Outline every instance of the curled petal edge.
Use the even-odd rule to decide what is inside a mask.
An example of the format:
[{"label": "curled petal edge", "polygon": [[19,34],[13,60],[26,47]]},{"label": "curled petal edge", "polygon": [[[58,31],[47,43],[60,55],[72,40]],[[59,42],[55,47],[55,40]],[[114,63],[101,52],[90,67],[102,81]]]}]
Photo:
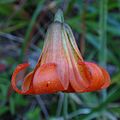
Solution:
[{"label": "curled petal edge", "polygon": [[27,63],[23,63],[25,64],[21,64],[17,66],[12,76],[12,82],[11,83],[14,90],[20,94],[29,94],[33,93],[33,92],[32,88],[30,88],[26,91],[18,89],[16,83],[16,77],[19,72],[24,69],[28,67],[30,65]]},{"label": "curled petal edge", "polygon": [[100,88],[103,89],[107,88],[110,84],[111,83],[109,74],[108,73],[105,69],[101,67],[101,71],[103,72],[105,81],[104,85]]},{"label": "curled petal edge", "polygon": [[88,69],[91,73],[91,81],[90,79],[91,83],[87,89],[84,91],[87,92],[95,91],[107,88],[110,84],[110,77],[107,71],[103,68],[94,63],[89,62],[85,62],[86,66],[87,64]]}]

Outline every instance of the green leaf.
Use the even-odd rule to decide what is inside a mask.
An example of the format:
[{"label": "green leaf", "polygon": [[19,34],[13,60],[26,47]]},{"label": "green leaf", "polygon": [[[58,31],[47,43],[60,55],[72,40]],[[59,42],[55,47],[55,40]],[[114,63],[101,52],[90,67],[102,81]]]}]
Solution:
[{"label": "green leaf", "polygon": [[81,104],[82,103],[78,95],[77,97],[77,94],[73,93],[72,93],[69,94],[70,99],[71,99],[78,104]]},{"label": "green leaf", "polygon": [[[6,16],[10,15],[13,11],[13,10],[12,6],[8,4],[6,5],[4,5],[0,4],[0,15]],[[0,20],[1,22],[3,19]]]},{"label": "green leaf", "polygon": [[26,115],[27,120],[40,120],[40,109],[41,108],[37,107],[33,110],[29,110]]},{"label": "green leaf", "polygon": [[2,106],[1,108],[3,109],[0,109],[0,116],[1,116],[6,113],[9,109],[7,106]]},{"label": "green leaf", "polygon": [[0,0],[0,4],[6,4],[15,2],[17,0]]},{"label": "green leaf", "polygon": [[120,91],[119,93],[120,89],[120,86],[115,86],[114,89],[112,89],[109,93],[107,97],[103,102],[93,109],[92,110],[90,113],[83,117],[81,117],[81,120],[88,120],[92,115],[93,114],[94,114],[101,111],[101,110],[106,109],[107,109],[107,105],[112,102],[119,99],[120,97]]},{"label": "green leaf", "polygon": [[11,97],[10,100],[10,111],[13,116],[15,113],[15,101],[13,100],[16,100]]},{"label": "green leaf", "polygon": [[25,49],[29,41],[29,37],[33,27],[39,14],[40,14],[41,9],[42,11],[42,6],[44,2],[45,1],[41,0],[38,4],[35,10],[35,12],[34,12],[30,22],[27,30],[25,35],[24,42],[22,46],[21,54],[20,58],[20,62],[23,58],[23,54],[24,56]]}]

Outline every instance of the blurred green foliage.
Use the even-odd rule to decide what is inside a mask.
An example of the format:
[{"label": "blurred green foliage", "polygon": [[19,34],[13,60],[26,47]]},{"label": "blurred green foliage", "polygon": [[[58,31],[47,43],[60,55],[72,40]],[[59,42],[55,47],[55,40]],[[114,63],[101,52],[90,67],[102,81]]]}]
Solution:
[{"label": "blurred green foliage", "polygon": [[[120,119],[120,82],[119,84],[120,76],[120,0],[70,0],[66,1],[62,0],[33,0],[0,0],[0,120],[41,120],[45,119],[54,120],[62,120],[65,118],[71,120],[116,120]],[[89,93],[75,94],[71,93],[66,96],[62,93],[53,94],[51,95],[29,96],[23,96],[13,92],[10,85],[11,76],[17,64],[27,60],[32,64],[30,69],[34,67],[41,52],[43,45],[46,30],[49,24],[53,21],[53,17],[56,12],[59,8],[63,9],[64,14],[65,18],[65,22],[69,24],[73,30],[79,49],[85,48],[84,58],[89,61],[94,61],[103,66],[107,69],[111,76],[111,86],[107,90]],[[81,37],[85,38],[83,40],[84,44],[81,48]]]}]

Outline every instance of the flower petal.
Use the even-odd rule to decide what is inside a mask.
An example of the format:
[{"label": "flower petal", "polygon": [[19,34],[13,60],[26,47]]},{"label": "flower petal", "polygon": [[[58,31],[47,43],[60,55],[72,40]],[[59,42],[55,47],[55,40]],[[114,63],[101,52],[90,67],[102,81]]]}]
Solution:
[{"label": "flower petal", "polygon": [[109,85],[107,81],[109,81],[109,76],[107,72],[102,68],[95,64],[90,62],[85,62],[86,66],[87,65],[89,72],[90,70],[91,77],[90,82],[90,86],[84,91],[88,92],[92,91],[99,90],[102,88],[103,88],[104,84],[105,86],[105,87]]},{"label": "flower petal", "polygon": [[[74,69],[73,70],[73,72],[71,68],[70,75],[70,83],[73,88],[76,92],[84,92],[85,89],[89,86],[90,82],[89,81],[90,75],[88,71],[87,72],[87,68],[85,68],[85,66],[84,62],[80,62],[78,65],[78,70]],[[82,81],[84,81],[84,85],[83,82],[79,82]],[[86,86],[85,84],[86,81]],[[74,68],[74,66],[72,67]]]},{"label": "flower petal", "polygon": [[[17,66],[12,76],[12,83],[11,83],[14,90],[20,94],[30,94],[33,93],[33,91],[32,88],[29,87],[29,89],[27,89],[27,91],[21,90],[17,88],[16,82],[18,82],[18,81],[16,81],[16,77],[18,73],[30,65],[28,63],[21,64]],[[30,83],[31,81],[29,78],[28,83]],[[25,86],[24,87],[25,88]],[[27,80],[27,79],[26,79]],[[30,85],[30,84],[29,85]],[[28,87],[28,86],[27,87]]]},{"label": "flower petal", "polygon": [[[65,50],[66,54],[69,67],[69,73],[70,83],[73,89],[77,92],[81,92],[86,88],[88,87],[89,83],[88,79],[85,79],[81,77],[84,76],[84,71],[82,70],[83,68],[82,66],[78,66],[78,60],[82,62],[81,63],[85,64],[84,63],[83,60],[81,56],[81,55],[78,54],[78,52],[76,52],[77,50],[75,51],[76,48],[75,47],[74,49],[75,45],[76,44],[69,42],[73,40],[70,40],[70,36],[68,36],[67,32],[66,34],[66,29],[64,25],[63,27],[63,41],[65,46]],[[74,44],[74,45],[73,47],[72,44]]]},{"label": "flower petal", "polygon": [[69,66],[68,63],[64,48],[63,40],[62,35],[62,24],[58,22],[54,22],[56,23],[51,24],[48,30],[47,31],[47,36],[46,34],[45,42],[41,57],[39,59],[37,66],[37,68],[43,65],[44,64],[54,63],[57,65],[57,69],[56,67],[58,73],[59,73],[60,80],[64,89],[67,89],[69,84],[69,80],[68,67]]},{"label": "flower petal", "polygon": [[105,83],[104,84],[101,88],[102,89],[107,88],[110,84],[110,77],[107,71],[101,67],[101,70],[103,74]]},{"label": "flower petal", "polygon": [[57,72],[57,65],[53,63],[48,63],[50,64],[44,64],[39,67],[36,71],[34,75],[33,82],[33,88],[36,94],[40,94],[53,93],[60,91],[63,91],[64,89],[64,88],[61,83],[60,78]]},{"label": "flower petal", "polygon": [[28,91],[31,86],[32,89],[32,81],[34,74],[33,72],[30,72],[24,79],[22,86],[22,91],[26,92],[27,91]]}]

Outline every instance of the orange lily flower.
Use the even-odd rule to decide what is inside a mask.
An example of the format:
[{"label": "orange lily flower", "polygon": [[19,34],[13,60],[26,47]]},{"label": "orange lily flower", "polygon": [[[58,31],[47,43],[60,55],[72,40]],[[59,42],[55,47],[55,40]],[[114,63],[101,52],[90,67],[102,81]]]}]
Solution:
[{"label": "orange lily flower", "polygon": [[16,78],[17,74],[22,70],[29,66],[29,64],[27,63],[21,64],[17,66],[12,76],[12,86],[15,91],[21,94],[42,94],[53,93],[61,91],[66,92],[89,92],[99,90],[106,88],[110,85],[110,77],[107,71],[103,68],[99,66],[94,63],[84,61],[78,48],[70,27],[66,24],[57,20],[52,24],[51,24],[47,32],[47,33],[43,50],[36,66],[34,70],[27,75],[24,79],[21,89],[18,89],[16,83],[17,83]]}]

